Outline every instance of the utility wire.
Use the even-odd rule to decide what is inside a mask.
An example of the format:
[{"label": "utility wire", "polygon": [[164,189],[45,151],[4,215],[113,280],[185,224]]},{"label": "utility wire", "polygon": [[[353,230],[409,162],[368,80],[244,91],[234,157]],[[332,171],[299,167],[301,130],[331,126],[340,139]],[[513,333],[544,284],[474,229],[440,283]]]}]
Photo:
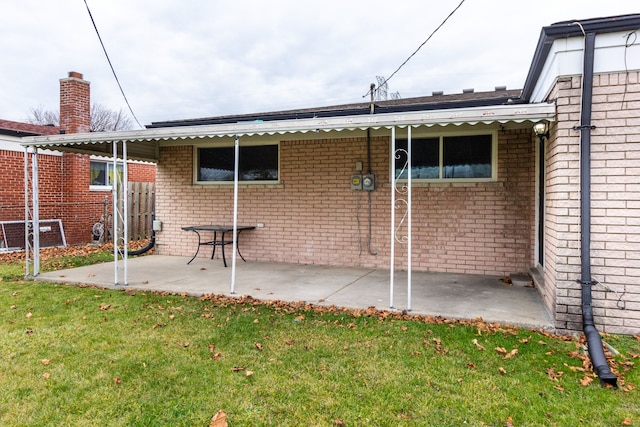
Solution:
[{"label": "utility wire", "polygon": [[[401,65],[381,84],[378,87],[382,86],[388,82],[395,74],[399,72],[401,68],[411,60],[413,56],[415,56],[418,52],[435,34],[447,21],[462,5],[466,0],[462,0],[445,19],[441,23],[429,36]],[[363,94],[363,98],[370,94],[373,90],[373,92],[377,91],[377,87],[376,89],[371,90],[364,95]]]},{"label": "utility wire", "polygon": [[90,18],[103,50],[117,84],[124,99],[128,108],[134,119],[140,128],[145,128],[140,123],[135,114],[131,106],[121,85],[115,70],[110,59],[97,27],[89,7],[87,0],[84,0],[85,5]]}]

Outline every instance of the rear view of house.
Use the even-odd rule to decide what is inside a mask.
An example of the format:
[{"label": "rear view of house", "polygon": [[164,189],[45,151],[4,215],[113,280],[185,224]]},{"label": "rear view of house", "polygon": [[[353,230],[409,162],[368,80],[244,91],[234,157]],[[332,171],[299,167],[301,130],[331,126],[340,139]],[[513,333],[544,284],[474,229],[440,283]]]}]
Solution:
[{"label": "rear view of house", "polygon": [[[638,160],[640,151],[640,46],[628,36],[640,28],[640,14],[552,24],[544,27],[523,89],[449,94],[436,93],[425,97],[307,109],[154,123],[142,131],[26,138],[24,145],[68,150],[78,146],[98,152],[115,143],[127,144],[129,157],[157,162],[157,218],[164,224],[156,239],[159,254],[191,256],[196,242],[181,227],[196,224],[232,223],[236,206],[238,223],[257,227],[243,236],[242,253],[247,260],[382,268],[508,276],[514,273],[531,274],[559,332],[580,331],[586,306],[593,311],[597,325],[608,333],[640,334],[640,197]],[[585,305],[585,289],[589,289],[589,304]]]}]

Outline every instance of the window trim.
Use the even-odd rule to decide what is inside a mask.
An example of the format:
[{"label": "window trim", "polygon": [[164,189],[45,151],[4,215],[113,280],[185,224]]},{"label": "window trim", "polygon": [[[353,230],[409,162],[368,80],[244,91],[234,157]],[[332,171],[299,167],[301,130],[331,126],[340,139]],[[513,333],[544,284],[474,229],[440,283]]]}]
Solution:
[{"label": "window trim", "polygon": [[[448,132],[432,133],[416,135],[412,135],[412,141],[420,139],[439,138],[439,178],[412,178],[412,182],[417,183],[463,183],[496,182],[498,179],[498,130],[488,130],[486,131]],[[446,178],[442,177],[443,171],[443,139],[446,137],[469,136],[480,136],[483,135],[491,135],[491,176],[486,178]],[[396,179],[394,172],[395,168],[395,157],[393,152],[390,156],[390,167],[389,174],[391,182],[407,182],[408,178]],[[396,141],[409,139],[405,136],[400,137],[396,136]],[[392,142],[390,139],[389,144],[390,153],[392,148]]]},{"label": "window trim", "polygon": [[[215,186],[225,186],[234,185],[234,181],[204,181],[198,180],[199,159],[200,149],[215,148],[223,148],[234,147],[234,142],[225,142],[223,143],[214,143],[193,145],[193,153],[192,182],[194,185]],[[244,185],[277,185],[281,183],[281,160],[280,143],[279,141],[275,142],[255,141],[256,142],[243,142],[239,147],[262,146],[276,146],[278,151],[277,154],[277,162],[278,180],[239,180],[238,183]]]}]

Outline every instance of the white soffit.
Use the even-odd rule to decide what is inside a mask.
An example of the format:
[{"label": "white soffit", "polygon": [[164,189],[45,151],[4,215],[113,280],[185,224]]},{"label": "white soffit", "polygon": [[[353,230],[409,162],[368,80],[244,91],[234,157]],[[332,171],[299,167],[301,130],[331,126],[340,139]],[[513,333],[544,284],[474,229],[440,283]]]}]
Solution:
[{"label": "white soffit", "polygon": [[85,144],[101,144],[115,142],[146,142],[175,141],[216,137],[226,137],[296,133],[341,131],[345,130],[390,128],[395,127],[443,126],[450,125],[505,123],[510,122],[520,123],[525,121],[536,122],[543,120],[555,121],[555,104],[542,103],[538,104],[520,104],[425,111],[319,118],[246,122],[222,124],[143,129],[143,130],[45,136],[23,138],[22,145],[40,147]]}]

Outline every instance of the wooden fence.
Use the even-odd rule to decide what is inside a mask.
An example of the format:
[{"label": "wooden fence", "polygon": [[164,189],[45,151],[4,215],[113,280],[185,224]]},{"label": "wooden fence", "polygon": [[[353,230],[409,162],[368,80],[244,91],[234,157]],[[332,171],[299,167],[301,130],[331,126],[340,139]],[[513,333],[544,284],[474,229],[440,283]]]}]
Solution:
[{"label": "wooden fence", "polygon": [[154,183],[142,182],[128,182],[128,189],[129,223],[129,240],[139,240],[151,237],[152,231],[152,223],[155,207],[155,187]]}]

